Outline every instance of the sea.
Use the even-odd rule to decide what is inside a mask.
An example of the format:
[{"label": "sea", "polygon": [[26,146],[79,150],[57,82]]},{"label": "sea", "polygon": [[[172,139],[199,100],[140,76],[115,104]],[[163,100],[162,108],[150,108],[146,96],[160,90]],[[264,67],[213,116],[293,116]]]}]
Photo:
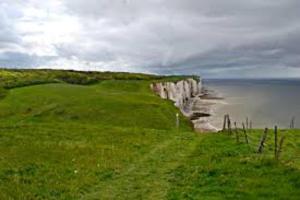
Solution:
[{"label": "sea", "polygon": [[289,128],[292,120],[294,118],[294,128],[300,128],[300,79],[204,79],[203,84],[206,89],[214,91],[218,97],[223,97],[212,107],[212,115],[209,120],[212,125],[218,128],[221,128],[223,124],[223,119],[225,114],[229,114],[232,122],[237,122],[239,128],[244,121],[245,125],[248,117],[248,124],[252,123],[252,128],[266,128],[264,127],[272,128],[276,125],[280,128]]}]

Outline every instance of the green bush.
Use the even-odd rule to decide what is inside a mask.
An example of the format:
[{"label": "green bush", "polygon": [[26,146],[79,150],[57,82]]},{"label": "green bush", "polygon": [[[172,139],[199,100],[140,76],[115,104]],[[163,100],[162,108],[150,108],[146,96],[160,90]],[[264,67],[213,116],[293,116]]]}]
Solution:
[{"label": "green bush", "polygon": [[66,83],[74,84],[78,84],[85,85],[92,84],[98,82],[98,81],[95,77],[91,76],[89,76],[86,74],[76,73],[72,73],[68,72],[66,73],[62,73],[58,75],[57,79]]}]

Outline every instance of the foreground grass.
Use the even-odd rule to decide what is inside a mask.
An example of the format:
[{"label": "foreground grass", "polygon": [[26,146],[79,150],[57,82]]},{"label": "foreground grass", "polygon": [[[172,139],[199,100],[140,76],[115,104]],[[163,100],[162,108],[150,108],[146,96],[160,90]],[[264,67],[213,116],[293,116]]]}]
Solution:
[{"label": "foreground grass", "polygon": [[[259,155],[256,152],[256,144],[253,139],[249,145],[242,143],[236,144],[234,138],[226,135],[226,133],[221,135],[210,135],[202,136],[203,138],[183,164],[171,172],[172,187],[168,193],[168,197],[172,199],[299,199],[300,175],[299,166],[299,150],[300,144],[299,139],[299,131],[297,131],[286,135],[287,139],[284,152],[279,162],[275,161],[273,157],[273,150],[270,145],[263,154]],[[259,139],[261,131],[252,132],[251,138]]]},{"label": "foreground grass", "polygon": [[272,143],[268,145],[263,155],[255,154],[255,147],[261,133],[260,129],[252,132],[249,145],[242,143],[236,144],[234,137],[223,134],[197,134],[193,132],[189,122],[181,116],[181,125],[179,130],[175,129],[175,115],[178,111],[170,102],[161,100],[149,90],[149,80],[107,80],[91,86],[71,85],[62,83],[41,85],[12,89],[0,102],[0,199],[226,199],[297,199],[300,195],[299,151],[300,147],[299,131],[286,131],[286,141],[280,162],[275,162],[272,156]]}]

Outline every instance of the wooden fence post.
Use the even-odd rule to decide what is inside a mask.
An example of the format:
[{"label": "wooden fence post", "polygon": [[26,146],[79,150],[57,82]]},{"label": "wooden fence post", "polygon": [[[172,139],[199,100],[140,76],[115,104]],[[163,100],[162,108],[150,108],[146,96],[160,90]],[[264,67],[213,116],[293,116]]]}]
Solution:
[{"label": "wooden fence post", "polygon": [[231,135],[232,134],[231,123],[230,118],[228,113],[227,115],[228,129],[228,134]]},{"label": "wooden fence post", "polygon": [[246,128],[248,131],[249,127],[249,120],[247,116],[246,118]]},{"label": "wooden fence post", "polygon": [[239,143],[239,135],[237,127],[237,123],[235,122],[234,121],[235,130],[236,138],[236,142]]},{"label": "wooden fence post", "polygon": [[278,135],[276,134],[278,134],[277,130],[277,126],[275,126],[274,129],[274,156],[276,160],[277,158],[277,146],[278,142],[277,139],[278,141],[277,137]]},{"label": "wooden fence post", "polygon": [[227,130],[226,129],[227,119],[227,115],[225,113],[224,117],[223,126],[223,131]]},{"label": "wooden fence post", "polygon": [[265,128],[264,132],[261,138],[257,152],[258,153],[262,153],[264,146],[265,141],[266,141],[268,130],[268,128]]},{"label": "wooden fence post", "polygon": [[290,129],[294,129],[294,125],[295,117],[292,117],[290,124]]},{"label": "wooden fence post", "polygon": [[246,144],[249,144],[247,133],[245,128],[245,124],[243,123],[242,123],[244,135],[245,136],[245,140]]}]

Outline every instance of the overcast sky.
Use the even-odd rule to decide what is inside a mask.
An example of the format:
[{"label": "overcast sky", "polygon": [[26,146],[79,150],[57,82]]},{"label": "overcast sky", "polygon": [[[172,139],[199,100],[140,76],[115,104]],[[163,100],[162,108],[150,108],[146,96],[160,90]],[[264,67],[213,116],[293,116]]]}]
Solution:
[{"label": "overcast sky", "polygon": [[207,77],[300,77],[300,0],[295,0],[0,0],[0,66],[10,68],[57,68],[83,70],[120,71],[140,72],[166,74],[197,74]]}]

